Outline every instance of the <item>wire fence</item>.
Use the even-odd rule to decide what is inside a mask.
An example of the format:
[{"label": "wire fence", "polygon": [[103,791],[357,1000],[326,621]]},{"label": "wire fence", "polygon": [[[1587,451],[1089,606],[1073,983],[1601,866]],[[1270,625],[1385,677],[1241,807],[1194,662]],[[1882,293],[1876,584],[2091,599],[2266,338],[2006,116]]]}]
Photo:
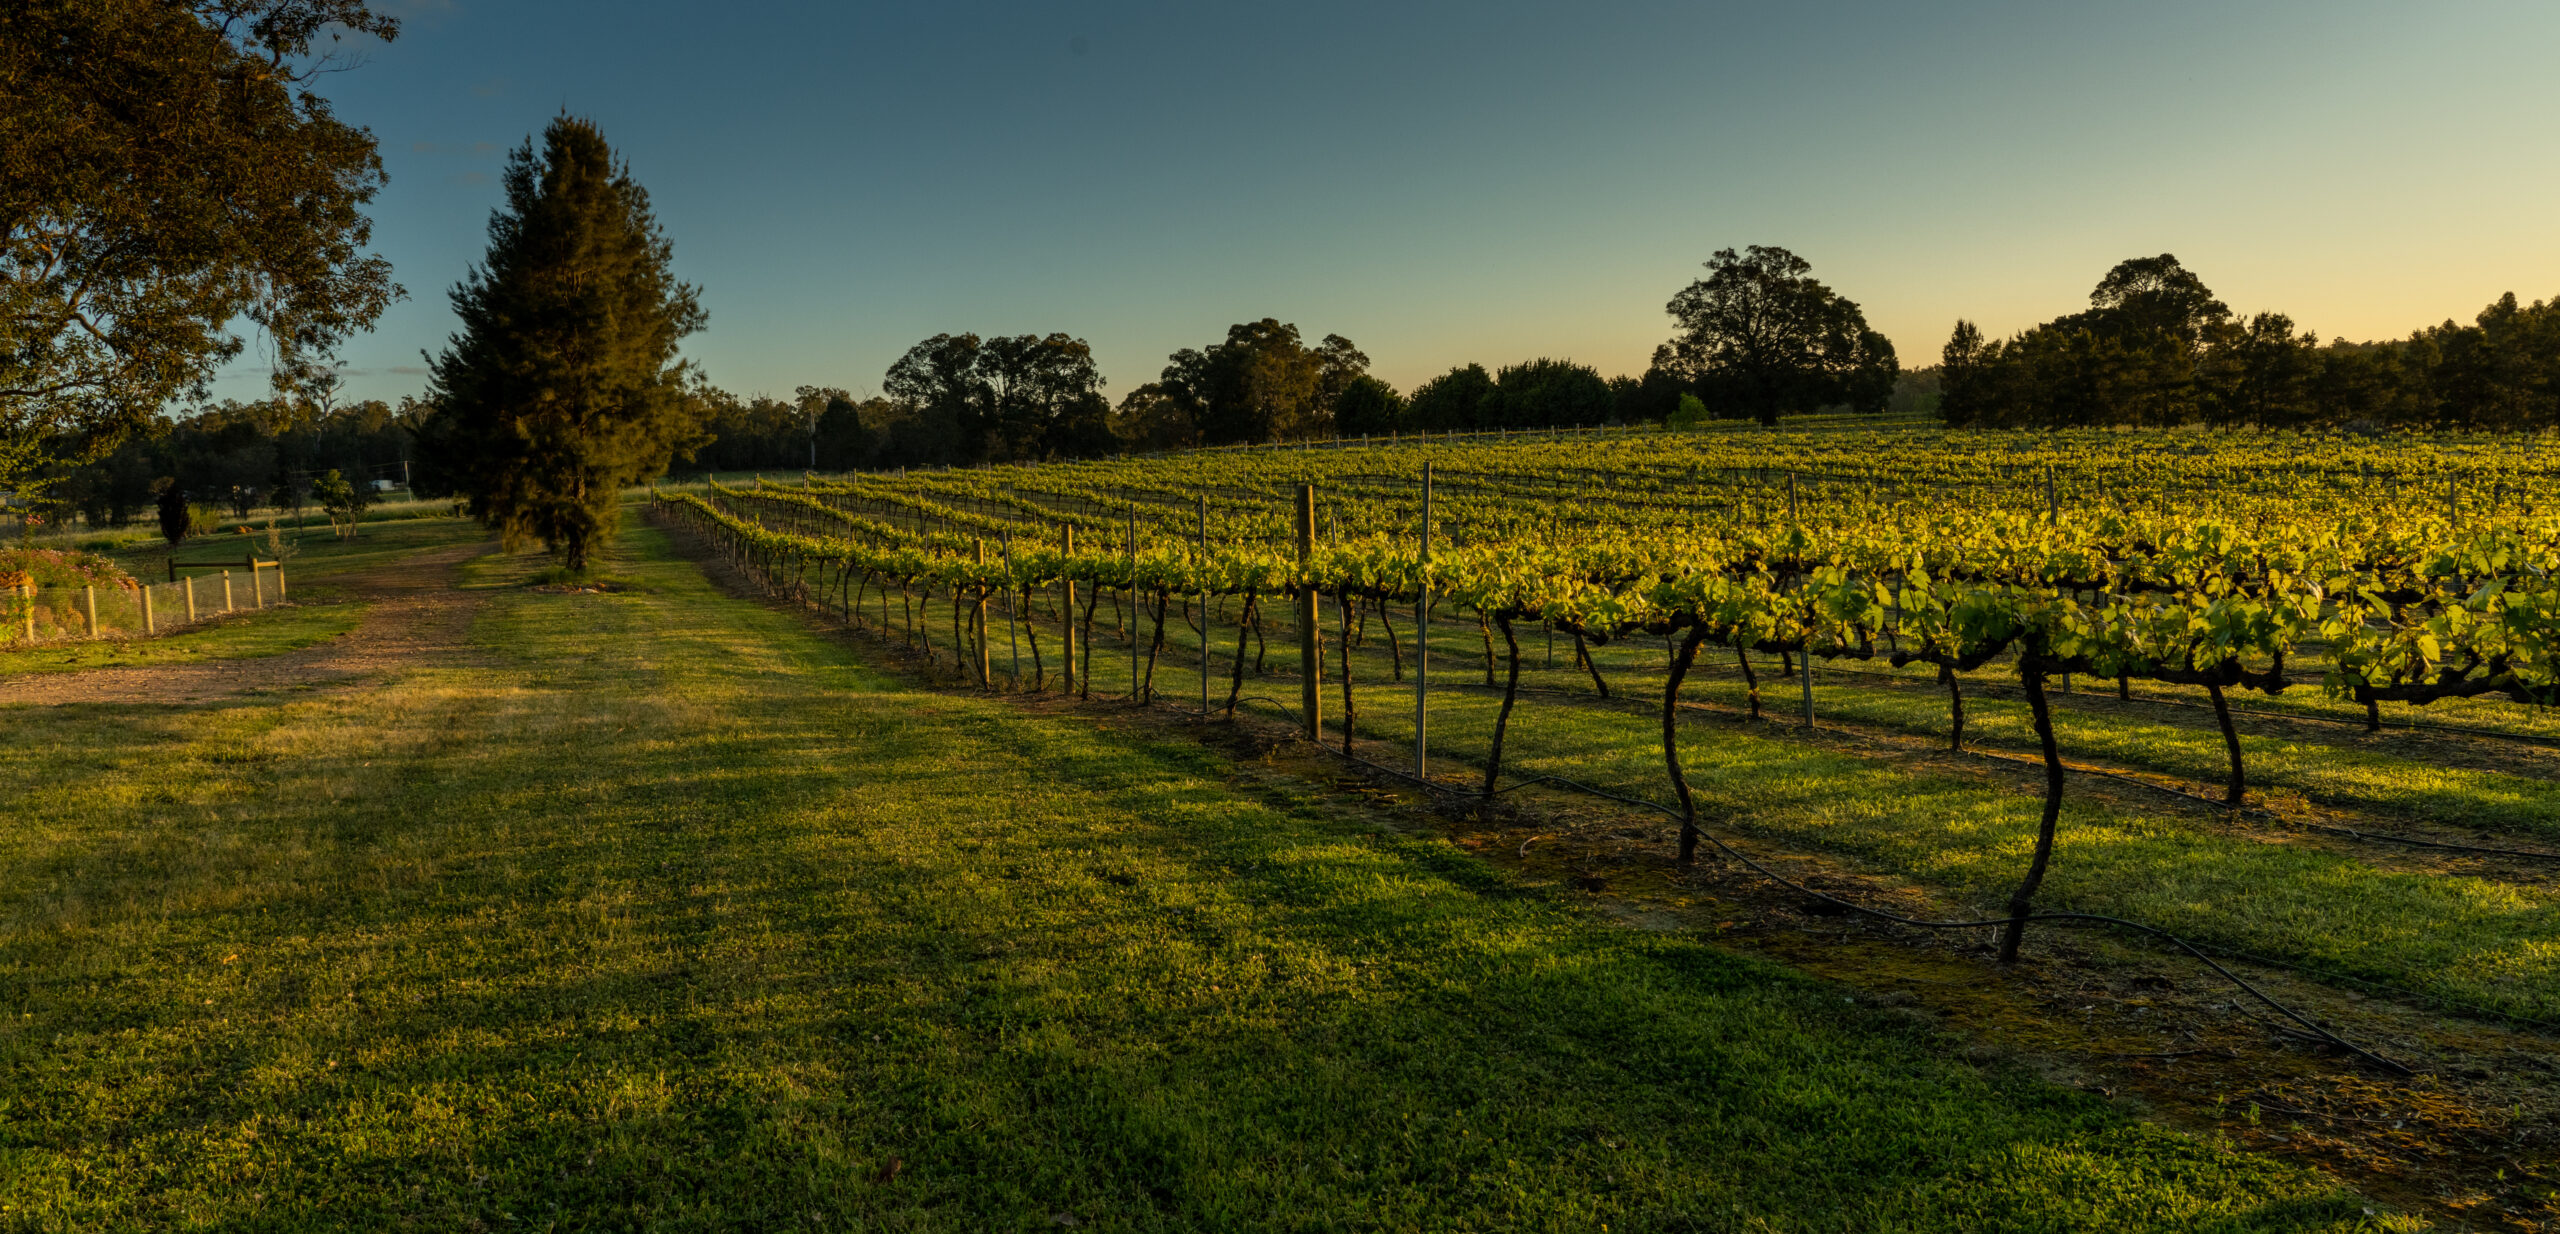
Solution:
[{"label": "wire fence", "polygon": [[0,594],[0,647],[15,648],[72,641],[155,637],[233,613],[263,609],[284,602],[289,592],[282,563],[258,562],[235,571],[228,569],[161,582],[128,581],[108,586],[42,587],[25,582]]}]

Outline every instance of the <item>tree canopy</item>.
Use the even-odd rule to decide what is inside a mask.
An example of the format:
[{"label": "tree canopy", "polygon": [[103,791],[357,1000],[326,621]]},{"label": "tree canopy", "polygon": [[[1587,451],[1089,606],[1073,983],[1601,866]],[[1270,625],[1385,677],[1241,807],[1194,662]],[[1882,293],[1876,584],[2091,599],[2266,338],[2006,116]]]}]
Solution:
[{"label": "tree canopy", "polygon": [[2448,321],[2392,343],[2326,343],[2281,312],[2237,316],[2171,254],[2120,262],[2096,284],[2087,310],[2056,318],[2004,340],[1988,340],[1974,323],[1959,320],[1940,356],[1941,409],[1951,424],[1990,426],[2246,424],[2274,427],[2319,424],[2508,430],[2560,427],[2560,299],[2523,305],[2510,293],[2486,308],[2468,325]]},{"label": "tree canopy", "polygon": [[918,343],[888,369],[883,388],[891,405],[887,447],[903,461],[970,462],[1031,460],[1099,453],[1111,448],[1110,405],[1101,392],[1103,380],[1088,343],[1063,333],[1018,336],[938,335]]},{"label": "tree canopy", "polygon": [[1208,349],[1184,349],[1173,354],[1150,396],[1165,399],[1170,413],[1188,422],[1200,444],[1294,440],[1336,432],[1335,403],[1368,368],[1369,358],[1341,335],[1328,335],[1315,348],[1305,346],[1297,326],[1267,318],[1231,326],[1224,341]]},{"label": "tree canopy", "polygon": [[0,454],[31,466],[39,437],[94,453],[183,393],[201,393],[215,370],[245,347],[232,324],[243,321],[271,339],[281,383],[289,383],[350,334],[369,327],[400,292],[384,260],[367,252],[371,223],[363,210],[385,181],[372,133],[341,121],[309,82],[328,65],[327,46],[348,31],[388,41],[399,23],[356,0],[27,0],[0,11],[0,272],[0,436],[18,443]]},{"label": "tree canopy", "polygon": [[504,178],[505,204],[491,215],[489,254],[450,293],[463,330],[430,365],[430,418],[421,447],[457,483],[473,514],[512,544],[538,538],[572,569],[584,569],[594,546],[613,531],[622,488],[662,473],[673,458],[701,444],[699,401],[688,392],[677,346],[706,322],[696,289],[673,278],[672,245],[655,221],[647,195],[592,122],[562,114],[547,127],[539,154],[529,140],[511,156]]},{"label": "tree canopy", "polygon": [[1811,277],[1809,263],[1784,248],[1752,245],[1745,251],[1719,250],[1706,265],[1708,275],[1677,294],[1666,307],[1682,331],[1656,352],[1655,364],[1681,377],[1717,412],[1774,425],[1781,414],[1843,403],[1861,412],[1880,411],[1891,395],[1899,367],[1891,343],[1867,325],[1860,307]]}]

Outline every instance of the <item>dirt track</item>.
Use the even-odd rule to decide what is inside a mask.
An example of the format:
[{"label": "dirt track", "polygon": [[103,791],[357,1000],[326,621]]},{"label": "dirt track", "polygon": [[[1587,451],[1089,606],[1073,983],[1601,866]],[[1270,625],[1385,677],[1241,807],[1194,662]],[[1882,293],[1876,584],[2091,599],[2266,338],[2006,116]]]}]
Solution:
[{"label": "dirt track", "polygon": [[275,656],[160,666],[106,668],[0,679],[0,706],[82,704],[185,704],[220,700],[276,689],[342,683],[460,654],[479,596],[454,588],[460,563],[489,549],[487,544],[465,544],[423,552],[383,567],[332,579],[332,586],[369,605],[357,628],[338,638]]}]

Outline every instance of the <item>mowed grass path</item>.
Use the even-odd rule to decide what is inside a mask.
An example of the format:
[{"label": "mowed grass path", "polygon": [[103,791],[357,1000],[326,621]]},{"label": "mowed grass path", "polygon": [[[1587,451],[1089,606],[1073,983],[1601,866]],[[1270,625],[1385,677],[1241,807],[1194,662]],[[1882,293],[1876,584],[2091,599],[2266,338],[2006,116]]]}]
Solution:
[{"label": "mowed grass path", "polygon": [[[262,610],[250,608],[245,570],[235,579],[237,612],[204,625],[161,637],[70,641],[13,649],[0,641],[0,677],[269,657],[292,651],[349,633],[362,619],[366,605],[343,599],[343,576],[356,571],[384,567],[420,550],[469,542],[482,538],[477,525],[455,518],[420,517],[363,524],[356,540],[339,541],[324,527],[306,535],[286,571],[293,603]],[[200,561],[265,549],[263,537],[212,536],[190,541],[176,550],[180,561]],[[117,553],[118,564],[135,577],[156,583],[165,577],[166,545]],[[219,606],[219,581],[210,571],[184,571],[201,577],[206,616]]]},{"label": "mowed grass path", "polygon": [[1789,1230],[2295,1230],[2372,1228],[2362,1205],[2313,1175],[2144,1126],[2091,1097],[1953,1059],[1951,1045],[1819,985],[1691,941],[1619,929],[1512,886],[1448,846],[1241,791],[1216,757],[1186,743],[1152,744],[994,700],[914,691],[784,616],[720,596],[644,530],[611,566],[648,592],[558,596],[513,588],[536,562],[482,560],[481,664],[424,668],[382,688],[211,709],[6,709],[0,841],[0,1229],[205,1229],[1110,1229]]}]

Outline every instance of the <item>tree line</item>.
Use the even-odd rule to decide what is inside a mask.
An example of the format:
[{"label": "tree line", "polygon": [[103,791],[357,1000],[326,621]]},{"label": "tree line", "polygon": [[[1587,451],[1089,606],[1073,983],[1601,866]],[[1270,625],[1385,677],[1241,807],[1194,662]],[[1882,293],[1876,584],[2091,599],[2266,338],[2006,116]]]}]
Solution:
[{"label": "tree line", "polygon": [[2375,429],[2530,430],[2560,426],[2560,299],[2521,305],[2511,292],[2481,311],[2470,325],[2448,321],[2390,342],[2325,342],[2280,312],[2239,317],[2171,254],[2119,262],[2093,289],[2088,310],[2056,318],[2003,340],[1987,340],[1973,323],[1959,320],[1937,366],[1941,414],[1950,425],[1982,427],[2167,426],[2194,423],[2288,427],[2319,425]]},{"label": "tree line", "polygon": [[315,504],[315,484],[332,471],[359,485],[407,479],[414,461],[414,440],[420,409],[413,403],[397,409],[376,399],[339,406],[275,399],[250,402],[229,401],[179,418],[157,420],[127,435],[112,449],[80,466],[57,463],[45,491],[56,516],[77,513],[92,527],[124,526],[153,517],[173,490],[176,503],[213,507],[245,521],[259,508],[298,511]]},{"label": "tree line", "polygon": [[1781,248],[1718,251],[1700,278],[1666,306],[1678,329],[1641,375],[1610,377],[1569,359],[1537,358],[1492,369],[1461,364],[1405,393],[1369,372],[1370,357],[1337,333],[1311,343],[1297,325],[1269,318],[1232,325],[1218,343],[1174,351],[1158,375],[1112,403],[1088,342],[1063,333],[1009,337],[940,333],[913,346],[887,370],[880,396],[857,400],[839,388],[803,386],[790,398],[741,399],[705,386],[695,391],[710,442],[695,451],[693,461],[708,470],[799,467],[845,469],[1019,461],[1344,436],[1737,418],[1773,423],[1783,414],[1837,406],[1871,413],[1884,408],[1904,379],[1890,343],[1868,326],[1859,307],[1811,277],[1809,263]]},{"label": "tree line", "polygon": [[[1070,334],[933,334],[891,364],[876,396],[806,385],[788,399],[728,395],[679,352],[708,323],[697,290],[671,275],[672,247],[637,180],[593,123],[565,113],[511,156],[486,255],[448,294],[460,324],[418,399],[335,408],[333,351],[404,293],[372,251],[368,207],[384,181],[373,134],[337,118],[312,81],[337,67],[331,41],[345,30],[394,39],[400,24],[358,0],[47,0],[12,11],[0,50],[0,209],[0,491],[23,509],[49,502],[109,523],[131,519],[154,496],[247,509],[307,501],[315,472],[370,478],[407,461],[422,493],[452,492],[511,542],[542,541],[577,567],[612,527],[622,489],[676,466],[846,469],[1031,460],[1344,435],[1734,418],[1771,424],[1792,411],[1937,408],[1954,425],[2249,423],[2520,429],[2560,425],[2560,304],[2501,299],[2476,317],[2381,343],[2322,342],[2278,312],[2239,318],[2171,255],[2122,262],[2101,281],[2088,308],[1996,342],[1962,321],[1932,369],[1905,373],[1891,344],[1797,255],[1775,246],[1720,250],[1664,307],[1675,328],[1640,374],[1611,377],[1565,357],[1457,366],[1405,392],[1379,379],[1352,340],[1266,317],[1169,356],[1155,378],[1110,399],[1089,343]],[[244,331],[263,335],[275,355],[274,398],[169,416],[245,350]]]}]

